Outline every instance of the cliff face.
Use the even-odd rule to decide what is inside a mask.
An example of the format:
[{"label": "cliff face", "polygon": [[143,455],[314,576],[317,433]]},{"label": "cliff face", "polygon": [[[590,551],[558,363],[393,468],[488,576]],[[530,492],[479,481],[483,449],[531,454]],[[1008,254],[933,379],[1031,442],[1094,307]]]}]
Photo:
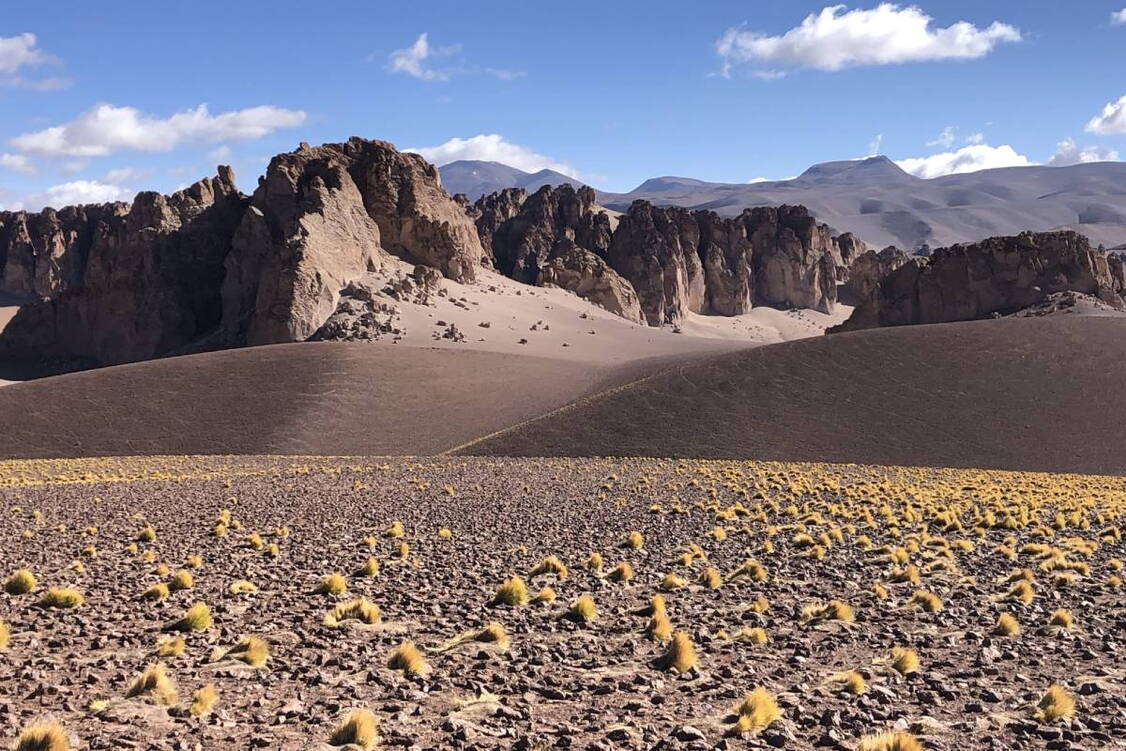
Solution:
[{"label": "cliff face", "polygon": [[777,207],[761,207],[747,210],[741,215],[753,245],[756,299],[762,304],[771,306],[807,308],[827,313],[832,311],[836,302],[837,269],[841,264],[839,251],[828,227],[817,223],[804,206],[784,206]]},{"label": "cliff face", "polygon": [[991,238],[982,242],[936,250],[927,260],[912,260],[889,274],[846,322],[831,331],[847,331],[873,327],[969,320],[1010,313],[1041,303],[1051,294],[1067,291],[1089,294],[1118,309],[1126,309],[1126,281],[1121,260],[1091,247],[1087,238],[1074,232],[1064,231]]}]

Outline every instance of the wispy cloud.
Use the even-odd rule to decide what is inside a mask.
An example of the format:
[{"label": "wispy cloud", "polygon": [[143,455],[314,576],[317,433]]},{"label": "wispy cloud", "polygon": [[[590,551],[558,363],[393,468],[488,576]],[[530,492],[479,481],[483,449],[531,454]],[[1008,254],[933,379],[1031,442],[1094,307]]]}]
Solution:
[{"label": "wispy cloud", "polygon": [[1119,154],[1116,150],[1106,147],[1094,145],[1079,146],[1075,140],[1069,137],[1058,143],[1056,151],[1046,164],[1050,166],[1066,166],[1086,163],[1106,161],[1119,161]]},{"label": "wispy cloud", "polygon": [[1126,8],[1116,11],[1111,12],[1111,21],[1112,25],[1126,25]]},{"label": "wispy cloud", "polygon": [[980,59],[1000,43],[1021,41],[1021,32],[1013,26],[997,21],[982,29],[962,20],[945,28],[932,26],[934,19],[915,6],[903,7],[894,3],[882,3],[872,10],[849,10],[843,5],[828,6],[808,16],[797,26],[779,35],[771,35],[741,27],[728,29],[716,43],[716,50],[723,62],[723,74],[729,74],[735,65],[750,64],[837,71],[848,67],[885,65],[927,61]]},{"label": "wispy cloud", "polygon": [[40,48],[35,34],[23,33],[12,37],[0,37],[0,87],[19,88],[42,91],[46,91],[64,88],[70,85],[69,79],[59,77],[29,78],[21,73],[24,69],[34,68],[44,65],[57,65],[60,61]]},{"label": "wispy cloud", "polygon": [[1117,100],[1106,104],[1102,112],[1091,119],[1086,126],[1086,131],[1103,135],[1126,134],[1126,94]]},{"label": "wispy cloud", "polygon": [[482,134],[467,138],[452,138],[440,145],[429,147],[414,147],[403,150],[419,154],[429,161],[439,166],[460,160],[474,160],[498,162],[528,172],[534,172],[544,169],[550,169],[572,177],[578,177],[578,172],[570,165],[536,152],[526,147],[506,141],[500,134]]},{"label": "wispy cloud", "polygon": [[443,46],[431,45],[428,33],[422,32],[412,44],[406,48],[395,50],[389,55],[387,67],[391,73],[407,75],[423,81],[449,81],[453,76],[478,74],[491,76],[500,80],[509,81],[526,77],[526,72],[489,67],[480,68],[466,65],[462,62],[455,62],[452,58],[462,52],[462,45],[458,44]]}]

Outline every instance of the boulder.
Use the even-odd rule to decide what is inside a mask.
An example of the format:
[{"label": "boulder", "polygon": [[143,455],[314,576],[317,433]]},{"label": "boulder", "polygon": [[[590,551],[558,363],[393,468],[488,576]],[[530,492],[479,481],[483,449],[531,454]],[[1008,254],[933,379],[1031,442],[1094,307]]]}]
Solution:
[{"label": "boulder", "polygon": [[879,251],[867,250],[852,259],[847,281],[842,290],[842,295],[850,304],[859,305],[871,296],[881,281],[892,272],[908,262],[909,256],[892,245]]},{"label": "boulder", "polygon": [[634,288],[618,274],[600,257],[577,246],[573,241],[567,240],[556,246],[554,255],[540,270],[535,282],[539,286],[556,286],[567,290],[611,312],[636,323],[643,323],[644,319]]},{"label": "boulder", "polygon": [[970,320],[1008,314],[1040,304],[1053,293],[1071,291],[1093,296],[1115,309],[1126,309],[1125,288],[1121,264],[1101,250],[1092,248],[1086,237],[1070,230],[991,238],[979,243],[958,245],[933,251],[928,260],[914,259],[889,274],[866,301],[856,309],[846,322],[830,330],[834,332],[886,326]]}]

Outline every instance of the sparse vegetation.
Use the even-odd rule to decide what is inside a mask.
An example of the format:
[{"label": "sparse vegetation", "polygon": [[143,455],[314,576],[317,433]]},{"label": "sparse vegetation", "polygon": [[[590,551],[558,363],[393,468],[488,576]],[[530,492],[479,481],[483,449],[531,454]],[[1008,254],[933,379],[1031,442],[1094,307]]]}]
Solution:
[{"label": "sparse vegetation", "polygon": [[698,660],[695,647],[689,635],[683,631],[676,631],[672,636],[667,649],[660,661],[661,668],[682,674],[696,667]]},{"label": "sparse vegetation", "polygon": [[165,667],[162,663],[155,663],[144,670],[130,685],[125,694],[126,698],[144,698],[165,706],[173,705],[177,701],[178,695],[174,684],[167,674]]},{"label": "sparse vegetation", "polygon": [[4,589],[8,594],[17,596],[29,593],[35,589],[37,585],[37,579],[31,570],[25,568],[17,570],[7,577],[4,583]]},{"label": "sparse vegetation", "polygon": [[418,648],[411,641],[404,641],[393,651],[387,663],[389,668],[401,672],[408,677],[415,677],[423,675],[429,671],[429,667]]},{"label": "sparse vegetation", "polygon": [[513,606],[518,607],[527,604],[529,597],[526,585],[522,578],[518,576],[513,576],[504,581],[497,589],[493,600],[494,604]]},{"label": "sparse vegetation", "polygon": [[362,751],[371,751],[376,748],[379,740],[378,731],[378,723],[373,713],[366,709],[352,711],[336,729],[329,740],[329,744],[333,746],[350,746]]},{"label": "sparse vegetation", "polygon": [[85,599],[83,594],[77,590],[68,588],[50,587],[42,597],[39,602],[40,606],[46,608],[71,609],[79,607],[84,603]]},{"label": "sparse vegetation", "polygon": [[753,733],[763,730],[781,718],[781,712],[773,695],[763,687],[757,687],[748,694],[736,709],[737,718],[734,730],[737,734]]},{"label": "sparse vegetation", "polygon": [[69,751],[71,747],[68,736],[63,726],[55,723],[43,723],[29,726],[22,731],[14,747],[14,751]]}]

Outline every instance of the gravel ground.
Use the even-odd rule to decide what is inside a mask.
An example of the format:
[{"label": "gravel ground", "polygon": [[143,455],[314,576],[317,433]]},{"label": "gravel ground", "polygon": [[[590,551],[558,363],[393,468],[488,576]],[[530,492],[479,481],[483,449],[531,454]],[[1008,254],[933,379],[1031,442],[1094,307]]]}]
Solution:
[{"label": "gravel ground", "polygon": [[[1126,509],[1126,481],[1121,478],[777,463],[599,459],[342,459],[149,457],[143,459],[0,463],[0,576],[27,566],[39,580],[30,594],[0,594],[0,618],[11,627],[11,644],[0,655],[0,743],[11,743],[30,723],[60,722],[78,749],[323,749],[340,720],[357,707],[376,713],[384,748],[856,748],[862,735],[897,730],[911,733],[929,749],[1126,749],[1126,607],[1115,567],[1126,551],[1115,532]],[[171,705],[125,695],[134,679],[157,660],[155,646],[169,624],[196,601],[210,605],[213,626],[187,635],[184,654],[161,659],[180,694]],[[664,593],[669,621],[695,645],[699,664],[678,674],[661,664],[667,645],[643,633],[649,617],[639,614],[670,571],[690,584]],[[736,735],[733,709],[760,685],[776,697],[781,716],[763,729]],[[362,595],[383,611],[379,625],[327,627],[323,617],[334,605]],[[513,574],[524,578],[532,595],[551,585],[559,600],[516,607],[491,604],[497,585]],[[1049,722],[1036,718],[1035,705],[1050,684],[1061,684],[1077,703],[1074,717]],[[191,587],[156,601],[141,598],[147,588],[170,579],[195,554],[202,558]],[[266,641],[270,659],[257,669],[222,654],[246,635]],[[386,664],[404,640],[419,646],[428,669],[410,678]],[[852,606],[854,621],[802,620],[804,607],[834,599]],[[71,611],[37,605],[51,585],[77,588],[86,602]],[[1027,605],[1002,599],[1012,571],[1032,571],[1034,599]],[[922,570],[920,583],[893,583],[884,545]],[[175,716],[208,683],[219,692],[213,710],[201,716]],[[921,667],[903,677],[887,663],[895,646],[916,650]],[[868,687],[859,697],[842,693],[829,676],[858,670]],[[581,594],[593,597],[598,618],[586,623],[563,617]],[[506,648],[469,637],[494,621],[502,624],[512,643]],[[567,578],[529,573],[552,554],[567,564]],[[908,602],[918,588],[939,596],[943,609],[928,613]],[[346,594],[314,594],[323,576],[344,573]],[[1007,638],[992,633],[1000,613],[1015,615],[1023,631]],[[769,580],[731,576],[749,557],[762,563]],[[1075,616],[1072,629],[1045,629],[1060,607]],[[760,626],[769,638],[764,645],[739,639],[740,630]],[[615,582],[608,573],[623,561],[633,566],[633,579]],[[276,559],[247,539],[252,531],[279,548]],[[709,567],[721,575],[717,590],[697,583]],[[356,574],[371,556],[380,564],[377,577]],[[232,517],[224,537],[213,533],[224,508]],[[231,594],[236,580],[252,581],[259,592]],[[602,573],[585,566],[592,551],[606,560]],[[1029,543],[1063,551],[1043,561]],[[678,560],[693,544],[700,547],[687,566]],[[641,532],[641,548],[625,546],[632,531]],[[877,581],[888,589],[886,600],[872,592]],[[815,559],[803,532],[825,555]],[[386,536],[397,520],[404,536]],[[137,541],[148,526],[156,539]]]}]

